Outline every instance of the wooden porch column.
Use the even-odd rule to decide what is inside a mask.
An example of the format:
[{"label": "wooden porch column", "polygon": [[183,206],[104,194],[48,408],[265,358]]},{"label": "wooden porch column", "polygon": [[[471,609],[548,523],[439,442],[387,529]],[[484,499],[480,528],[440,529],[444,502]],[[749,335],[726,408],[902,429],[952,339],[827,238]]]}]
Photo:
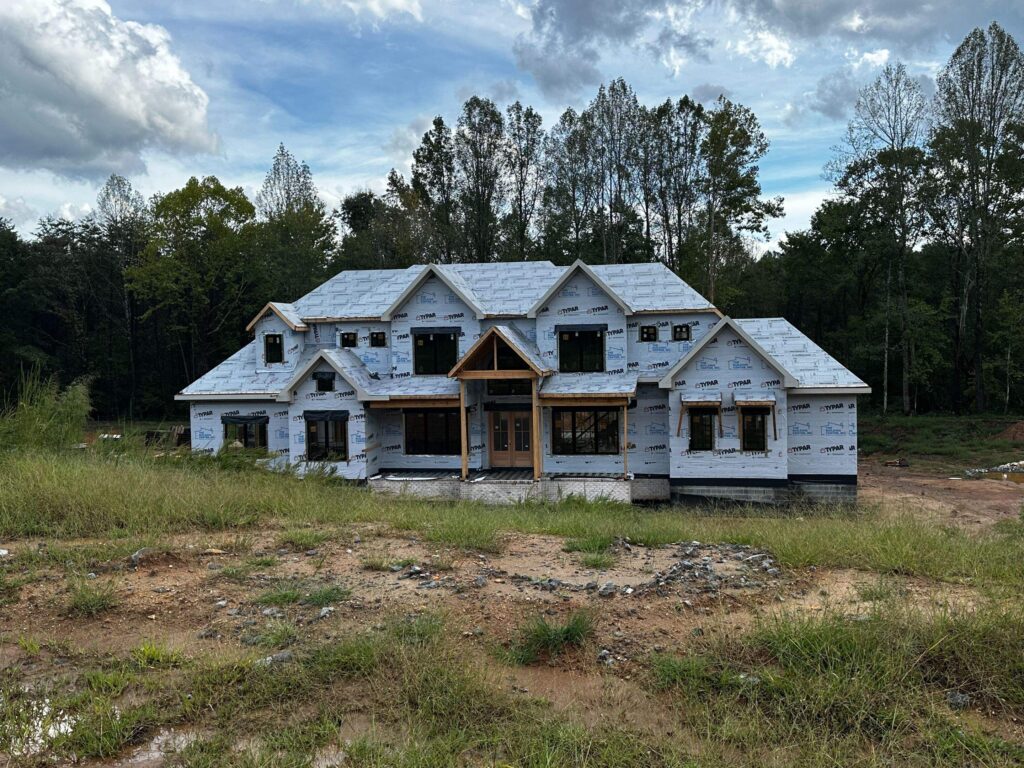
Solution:
[{"label": "wooden porch column", "polygon": [[533,478],[535,481],[539,479],[541,474],[541,460],[542,456],[541,439],[540,409],[538,391],[538,380],[535,376],[532,380],[532,432],[533,454]]},{"label": "wooden porch column", "polygon": [[461,479],[465,481],[468,477],[468,422],[466,410],[465,381],[459,378],[459,397],[461,458]]},{"label": "wooden porch column", "polygon": [[624,470],[623,475],[624,479],[628,479],[628,451],[629,447],[628,436],[628,399],[627,402],[623,407],[623,462]]}]

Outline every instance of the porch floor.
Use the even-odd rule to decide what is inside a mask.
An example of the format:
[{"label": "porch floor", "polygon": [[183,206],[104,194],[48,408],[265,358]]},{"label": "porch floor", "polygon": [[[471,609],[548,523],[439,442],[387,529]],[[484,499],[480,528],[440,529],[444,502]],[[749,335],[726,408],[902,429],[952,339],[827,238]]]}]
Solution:
[{"label": "porch floor", "polygon": [[[381,469],[377,475],[383,480],[404,480],[419,481],[459,479],[461,471],[444,469],[433,470],[423,469]],[[532,468],[495,468],[493,469],[473,470],[469,472],[468,482],[533,482]],[[622,479],[621,473],[545,473],[541,478],[550,479]]]}]

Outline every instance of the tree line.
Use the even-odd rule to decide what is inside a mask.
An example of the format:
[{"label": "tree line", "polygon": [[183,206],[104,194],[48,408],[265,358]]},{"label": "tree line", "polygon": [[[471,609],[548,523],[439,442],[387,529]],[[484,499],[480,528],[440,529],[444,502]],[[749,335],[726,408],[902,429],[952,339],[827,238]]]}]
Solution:
[{"label": "tree line", "polygon": [[621,78],[601,87],[584,110],[566,109],[549,128],[535,109],[517,102],[501,109],[489,99],[471,96],[451,123],[437,115],[412,154],[409,177],[392,169],[381,193],[358,190],[329,211],[318,194],[310,169],[281,146],[255,199],[213,177],[191,179],[180,189],[144,200],[123,177],[112,176],[100,191],[94,214],[77,221],[45,217],[28,240],[0,219],[0,318],[1,386],[10,389],[21,368],[36,367],[65,379],[91,376],[98,416],[140,418],[177,414],[173,393],[239,348],[246,323],[267,300],[293,300],[342,269],[404,267],[416,263],[547,259],[559,264],[661,261],[732,316],[785,316],[875,387],[875,403],[884,410],[1008,409],[1021,405],[1024,288],[1020,207],[1024,201],[1024,58],[1014,39],[995,24],[969,34],[940,71],[933,97],[898,63],[890,64],[861,92],[845,135],[826,168],[835,188],[805,231],[789,232],[776,250],[757,256],[753,243],[782,212],[783,201],[762,194],[758,166],[770,146],[754,112],[722,96],[706,107],[685,96],[648,107]]}]

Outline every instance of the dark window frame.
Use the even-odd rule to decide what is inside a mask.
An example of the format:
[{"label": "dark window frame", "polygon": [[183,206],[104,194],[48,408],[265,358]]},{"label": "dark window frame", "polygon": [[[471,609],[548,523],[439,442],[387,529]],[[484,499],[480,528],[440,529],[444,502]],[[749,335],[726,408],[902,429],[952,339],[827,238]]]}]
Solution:
[{"label": "dark window frame", "polygon": [[269,420],[244,423],[227,422],[223,423],[223,447],[230,447],[230,444],[236,441],[242,443],[243,448],[249,450],[269,450],[268,439],[268,430]]},{"label": "dark window frame", "polygon": [[336,373],[332,371],[319,371],[313,373],[312,377],[316,383],[316,392],[335,392]]},{"label": "dark window frame", "polygon": [[[559,373],[603,373],[606,369],[605,329],[567,329],[556,329],[558,336]],[[583,344],[584,340],[588,341],[590,348]]]},{"label": "dark window frame", "polygon": [[[344,462],[349,460],[348,419],[305,419],[306,461]],[[319,441],[319,435],[322,429],[325,440]],[[310,439],[313,432],[317,434],[317,440]]]},{"label": "dark window frame", "polygon": [[340,337],[340,344],[341,348],[354,348],[358,347],[358,332],[341,332]]},{"label": "dark window frame", "polygon": [[445,329],[416,331],[412,333],[413,353],[413,367],[414,375],[447,375],[460,359],[458,353],[459,335],[458,331]]},{"label": "dark window frame", "polygon": [[693,338],[690,324],[677,324],[673,326],[672,335],[673,341],[689,341]]},{"label": "dark window frame", "polygon": [[639,333],[638,337],[639,341],[645,343],[658,341],[658,329],[656,325],[641,325],[639,328]]},{"label": "dark window frame", "polygon": [[[619,414],[620,409],[612,408],[552,408],[552,454],[557,455],[586,455],[609,456],[621,454],[621,446]],[[570,436],[567,443],[562,437],[567,430]],[[602,431],[605,445],[602,449]],[[564,423],[568,418],[568,426]]]},{"label": "dark window frame", "polygon": [[387,347],[387,333],[383,331],[374,331],[369,333],[370,341],[370,346],[373,347],[382,348]]},{"label": "dark window frame", "polygon": [[694,407],[689,409],[689,451],[713,451],[715,439],[714,419],[720,416],[717,408],[703,407]]},{"label": "dark window frame", "polygon": [[[269,333],[264,335],[264,359],[266,365],[285,363],[284,346],[284,335],[281,333]],[[276,356],[280,359],[272,359],[271,352],[271,340],[276,338]]]},{"label": "dark window frame", "polygon": [[763,453],[768,451],[768,437],[767,428],[770,409],[765,407],[741,407],[739,416],[741,427],[741,450],[745,452],[754,452]]},{"label": "dark window frame", "polygon": [[437,408],[439,409],[407,409],[403,411],[404,454],[414,456],[446,456],[461,455],[462,446],[461,421],[458,409]]}]

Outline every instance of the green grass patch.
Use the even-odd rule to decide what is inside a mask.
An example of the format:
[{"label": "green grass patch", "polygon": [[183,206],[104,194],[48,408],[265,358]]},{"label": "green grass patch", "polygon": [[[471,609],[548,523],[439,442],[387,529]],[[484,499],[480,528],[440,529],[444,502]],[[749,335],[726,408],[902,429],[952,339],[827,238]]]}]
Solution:
[{"label": "green grass patch", "polygon": [[279,546],[304,551],[314,549],[328,540],[329,536],[321,531],[311,529],[291,529],[281,534],[278,538],[278,542]]},{"label": "green grass patch", "polygon": [[182,664],[184,658],[181,652],[153,641],[144,641],[139,645],[131,650],[131,658],[141,667],[154,668],[176,667]]},{"label": "green grass patch", "polygon": [[1024,444],[1000,438],[999,434],[1019,420],[1013,417],[990,415],[966,415],[962,416],[932,415],[906,417],[901,415],[887,416],[860,414],[858,421],[858,444],[864,455],[881,460],[906,458],[913,468],[945,473],[961,471],[972,468],[985,468],[1020,459]]},{"label": "green grass patch", "polygon": [[617,559],[614,554],[607,552],[599,552],[595,553],[585,553],[580,556],[580,562],[582,566],[593,569],[602,570],[613,567],[617,561]]},{"label": "green grass patch", "polygon": [[115,584],[111,581],[95,579],[76,579],[71,584],[67,601],[66,610],[69,615],[81,617],[93,617],[110,610],[118,605]]},{"label": "green grass patch", "polygon": [[318,587],[308,592],[302,601],[305,604],[317,607],[326,607],[347,599],[352,595],[351,590],[337,585]]},{"label": "green grass patch", "polygon": [[[1024,538],[1016,525],[976,532],[941,528],[908,516],[888,516],[874,509],[821,505],[790,510],[738,508],[711,513],[711,509],[654,509],[570,499],[560,503],[525,504],[502,508],[466,503],[443,505],[421,500],[387,497],[359,487],[319,478],[303,479],[253,469],[243,481],[211,464],[153,460],[130,456],[103,457],[92,454],[34,454],[0,455],[0,538],[33,535],[119,537],[119,541],[137,543],[137,537],[197,529],[203,509],[223,517],[227,530],[249,518],[295,525],[303,547],[325,535],[305,526],[340,526],[364,522],[387,523],[399,529],[420,531],[426,539],[451,547],[493,552],[500,549],[506,531],[561,536],[580,551],[598,549],[619,537],[638,543],[657,545],[690,540],[743,543],[771,551],[784,567],[822,566],[843,567],[956,581],[1024,586]],[[245,564],[219,570],[220,578],[246,579],[255,568]],[[136,488],[147,488],[147,504],[137,504]]]},{"label": "green grass patch", "polygon": [[578,611],[571,614],[564,624],[552,623],[542,616],[537,616],[520,629],[517,637],[503,653],[509,661],[519,664],[530,664],[545,658],[553,658],[570,649],[580,648],[594,633],[593,617],[587,611]]},{"label": "green grass patch", "polygon": [[257,596],[255,602],[261,605],[272,606],[285,606],[294,604],[299,602],[302,597],[302,593],[300,589],[293,584],[281,584]]},{"label": "green grass patch", "polygon": [[784,615],[765,620],[750,634],[709,643],[686,656],[654,655],[649,663],[652,686],[687,700],[697,714],[692,721],[721,746],[751,754],[767,746],[820,754],[822,764],[854,764],[866,750],[874,750],[881,764],[915,764],[948,765],[975,764],[982,754],[994,765],[1009,765],[1024,754],[1023,749],[969,730],[956,721],[945,697],[950,691],[968,695],[973,706],[1019,713],[1024,710],[1024,665],[1015,649],[1024,639],[1024,612],[1019,608],[986,608],[968,612],[926,612],[887,603],[865,616],[849,617],[833,612],[813,618]]}]

